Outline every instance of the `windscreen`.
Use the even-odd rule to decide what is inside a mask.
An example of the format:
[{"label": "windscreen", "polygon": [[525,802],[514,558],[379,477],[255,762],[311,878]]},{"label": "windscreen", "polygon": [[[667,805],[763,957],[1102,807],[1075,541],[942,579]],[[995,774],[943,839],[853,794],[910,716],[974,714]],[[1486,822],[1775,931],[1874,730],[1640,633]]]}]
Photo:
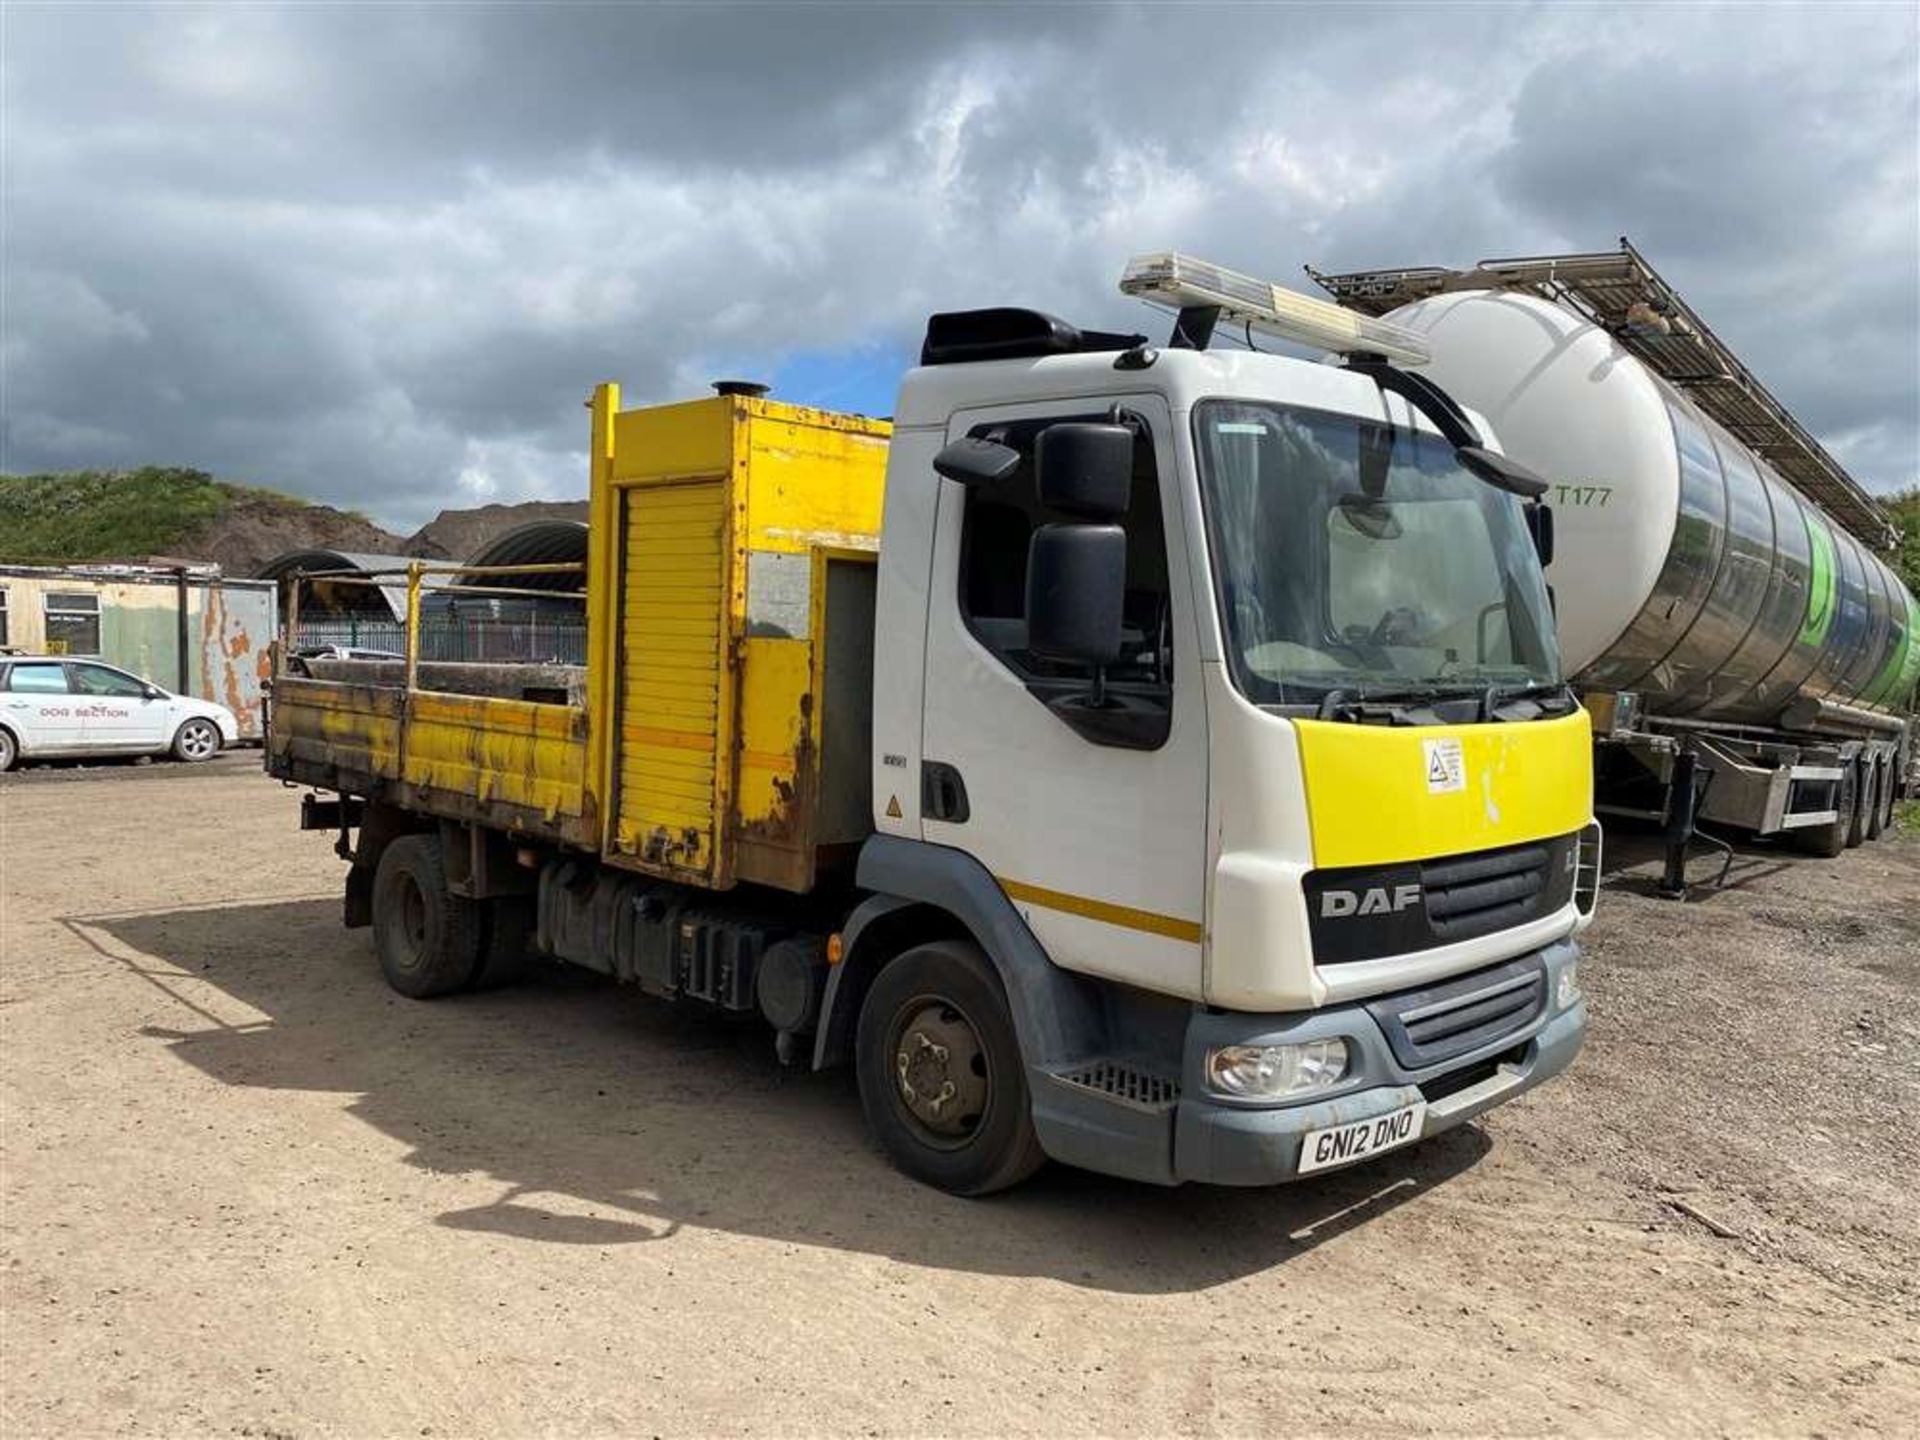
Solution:
[{"label": "windscreen", "polygon": [[1559,661],[1546,587],[1518,499],[1480,480],[1457,464],[1452,447],[1436,436],[1345,415],[1246,401],[1207,401],[1194,411],[1201,480],[1230,670],[1244,694],[1259,703],[1315,703],[1335,688],[1357,694],[1455,693],[1558,683]]}]

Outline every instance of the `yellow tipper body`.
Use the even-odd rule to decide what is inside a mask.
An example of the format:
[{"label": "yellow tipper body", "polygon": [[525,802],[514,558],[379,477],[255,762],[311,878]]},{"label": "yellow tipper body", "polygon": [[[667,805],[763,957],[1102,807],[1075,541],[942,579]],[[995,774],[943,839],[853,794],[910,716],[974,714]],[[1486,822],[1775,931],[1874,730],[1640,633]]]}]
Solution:
[{"label": "yellow tipper body", "polygon": [[714,889],[748,881],[805,892],[821,864],[852,850],[871,828],[869,753],[873,595],[889,424],[736,394],[620,413],[614,385],[594,393],[585,676],[565,704],[282,676],[275,680],[271,737],[273,773],[593,850],[615,865]]}]

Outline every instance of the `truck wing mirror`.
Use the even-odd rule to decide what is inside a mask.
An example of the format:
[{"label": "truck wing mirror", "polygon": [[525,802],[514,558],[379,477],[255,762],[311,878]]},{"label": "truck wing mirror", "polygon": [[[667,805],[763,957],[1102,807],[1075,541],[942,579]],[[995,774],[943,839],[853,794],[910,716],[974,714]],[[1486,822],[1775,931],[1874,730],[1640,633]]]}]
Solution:
[{"label": "truck wing mirror", "polygon": [[1121,652],[1126,565],[1125,531],[1113,524],[1058,523],[1040,526],[1029,542],[1026,606],[1029,646],[1037,655],[1092,665],[1098,673],[1118,658]]},{"label": "truck wing mirror", "polygon": [[934,458],[933,467],[940,476],[968,486],[991,484],[1006,479],[1018,469],[1021,459],[1019,452],[1004,444],[983,437],[962,437],[946,445]]},{"label": "truck wing mirror", "polygon": [[1091,743],[1133,749],[1154,749],[1165,742],[1171,730],[1170,697],[1108,690],[1106,668],[1121,657],[1125,641],[1123,623],[1126,571],[1126,533],[1115,524],[1071,522],[1042,525],[1029,541],[1026,601],[1027,645],[1036,656],[1075,662],[1092,668],[1088,680],[1064,676],[1030,676],[1027,689],[1063,722]]},{"label": "truck wing mirror", "polygon": [[1074,421],[1052,424],[1040,432],[1036,446],[1037,492],[1041,505],[1084,521],[1117,522],[1128,510],[1133,470],[1135,431],[1125,424]]},{"label": "truck wing mirror", "polygon": [[1466,445],[1456,448],[1456,458],[1463,467],[1490,485],[1526,500],[1537,500],[1551,488],[1550,483],[1519,462],[1478,445]]}]

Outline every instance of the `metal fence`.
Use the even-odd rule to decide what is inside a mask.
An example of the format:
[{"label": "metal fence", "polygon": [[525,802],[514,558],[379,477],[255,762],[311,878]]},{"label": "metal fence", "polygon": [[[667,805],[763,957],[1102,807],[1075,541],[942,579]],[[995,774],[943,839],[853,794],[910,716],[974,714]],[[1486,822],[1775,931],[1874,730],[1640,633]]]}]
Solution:
[{"label": "metal fence", "polygon": [[[506,618],[482,616],[422,615],[419,628],[420,660],[428,662],[544,663],[584,665],[586,656],[585,616],[564,613]],[[347,615],[300,617],[294,641],[295,649],[332,645],[389,652],[397,657],[406,654],[406,625],[399,621]]]}]

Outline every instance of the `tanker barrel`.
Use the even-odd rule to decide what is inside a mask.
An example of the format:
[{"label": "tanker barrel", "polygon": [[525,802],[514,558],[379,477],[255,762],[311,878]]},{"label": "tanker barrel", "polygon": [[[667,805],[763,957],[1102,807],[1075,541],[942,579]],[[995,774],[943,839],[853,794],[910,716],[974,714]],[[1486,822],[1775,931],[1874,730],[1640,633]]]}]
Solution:
[{"label": "tanker barrel", "polygon": [[1856,715],[1882,715],[1909,705],[1920,676],[1920,605],[1880,557],[1787,483],[1761,455],[1713,419],[1598,324],[1537,294],[1468,289],[1438,294],[1391,311],[1392,322],[1424,335],[1433,355],[1424,372],[1452,396],[1486,416],[1505,453],[1551,480],[1558,544],[1551,572],[1563,658],[1570,678],[1586,690],[1639,692],[1648,716],[1771,726],[1787,711],[1823,726],[1860,728]]}]

